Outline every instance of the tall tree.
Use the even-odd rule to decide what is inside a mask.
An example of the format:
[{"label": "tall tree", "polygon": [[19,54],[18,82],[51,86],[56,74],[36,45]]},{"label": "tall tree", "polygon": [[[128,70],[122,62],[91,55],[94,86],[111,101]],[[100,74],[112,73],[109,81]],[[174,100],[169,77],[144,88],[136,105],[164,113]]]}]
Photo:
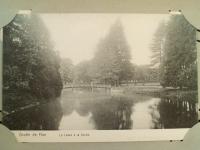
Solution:
[{"label": "tall tree", "polygon": [[151,46],[150,48],[151,48],[152,53],[151,60],[152,58],[151,62],[151,64],[153,67],[157,66],[155,67],[159,67],[161,63],[161,61],[163,50],[165,37],[166,31],[166,23],[163,19],[163,22],[162,20],[158,26],[157,30],[155,31]]},{"label": "tall tree", "polygon": [[4,91],[3,98],[4,104],[11,103],[7,106],[13,106],[13,108],[31,103],[33,101],[39,101],[52,99],[60,95],[62,87],[61,77],[59,71],[59,56],[54,50],[49,37],[48,31],[42,21],[38,15],[30,14],[18,14],[8,25],[3,28],[3,41],[4,39],[3,48],[3,87]]},{"label": "tall tree", "polygon": [[121,81],[125,80],[129,80],[132,76],[132,65],[130,61],[131,59],[130,49],[128,44],[126,40],[122,25],[120,21],[121,20],[117,20],[110,29],[110,30],[107,36],[99,42],[95,56],[93,61],[96,66],[98,72],[97,74],[102,82],[106,83],[119,85]]},{"label": "tall tree", "polygon": [[165,39],[164,50],[164,54],[162,68],[162,85],[167,86],[180,87],[180,88],[184,87],[197,88],[197,59],[196,38],[196,29],[185,19],[183,15],[172,15],[169,22],[167,26],[167,31]]}]

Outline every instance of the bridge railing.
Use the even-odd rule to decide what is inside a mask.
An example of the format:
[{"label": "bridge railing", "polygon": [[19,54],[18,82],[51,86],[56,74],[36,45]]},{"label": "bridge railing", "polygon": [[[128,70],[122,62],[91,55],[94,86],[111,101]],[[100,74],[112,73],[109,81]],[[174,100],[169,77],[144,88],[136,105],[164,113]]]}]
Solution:
[{"label": "bridge railing", "polygon": [[106,91],[104,92],[109,92],[110,94],[111,90],[111,85],[96,84],[67,84],[69,85],[65,85],[64,84],[63,89],[71,89],[73,91],[76,89],[87,89],[92,92],[94,92],[95,89],[103,89]]},{"label": "bridge railing", "polygon": [[64,85],[63,88],[111,88],[111,85],[97,84],[66,84],[68,85]]}]

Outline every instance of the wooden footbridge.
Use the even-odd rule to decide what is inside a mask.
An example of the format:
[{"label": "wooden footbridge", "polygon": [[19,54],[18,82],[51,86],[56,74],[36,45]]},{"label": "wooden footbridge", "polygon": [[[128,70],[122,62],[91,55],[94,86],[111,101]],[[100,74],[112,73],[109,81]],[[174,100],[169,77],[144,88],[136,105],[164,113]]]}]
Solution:
[{"label": "wooden footbridge", "polygon": [[106,91],[110,91],[111,89],[111,85],[97,84],[66,84],[68,85],[64,85],[63,88],[64,89],[72,89],[72,91],[75,89],[88,89],[92,91],[93,93],[94,89],[105,89]]}]

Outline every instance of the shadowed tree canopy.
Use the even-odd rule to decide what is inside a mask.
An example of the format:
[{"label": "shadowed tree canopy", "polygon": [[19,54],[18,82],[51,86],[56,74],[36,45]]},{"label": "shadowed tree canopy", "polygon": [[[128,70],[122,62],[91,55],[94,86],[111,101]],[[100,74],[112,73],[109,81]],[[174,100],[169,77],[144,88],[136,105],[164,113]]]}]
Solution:
[{"label": "shadowed tree canopy", "polygon": [[[14,105],[16,109],[18,105],[21,106],[29,104],[33,101],[38,101],[45,100],[59,96],[62,88],[62,84],[60,75],[59,70],[59,58],[58,54],[54,51],[53,47],[49,38],[49,34],[45,26],[42,21],[38,15],[28,14],[18,14],[8,25],[3,28],[3,37],[4,41],[3,48],[3,76],[4,102],[13,103],[10,106]],[[15,95],[9,95],[10,92]]]},{"label": "shadowed tree canopy", "polygon": [[163,86],[181,87],[179,88],[187,87],[196,89],[197,87],[197,58],[196,37],[196,29],[185,19],[183,15],[172,15],[169,22],[167,26],[165,40],[164,46],[163,61],[161,69],[162,69],[162,77],[161,81]]},{"label": "shadowed tree canopy", "polygon": [[130,48],[126,40],[122,25],[120,20],[117,20],[111,27],[109,32],[105,38],[101,39],[97,47],[97,52],[96,50],[95,56],[93,60],[94,65],[96,65],[96,72],[97,70],[96,76],[100,81],[105,83],[108,84],[114,84],[119,85],[121,81],[130,79],[132,76],[133,67],[130,61],[131,59]]}]

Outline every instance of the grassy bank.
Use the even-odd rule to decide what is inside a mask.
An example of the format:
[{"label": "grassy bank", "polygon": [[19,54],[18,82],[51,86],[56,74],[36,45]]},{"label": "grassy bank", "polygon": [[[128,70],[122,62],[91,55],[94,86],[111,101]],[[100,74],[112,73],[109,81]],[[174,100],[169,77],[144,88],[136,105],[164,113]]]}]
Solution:
[{"label": "grassy bank", "polygon": [[134,94],[147,95],[156,96],[160,96],[164,94],[166,96],[173,96],[175,95],[179,97],[182,96],[190,94],[196,94],[197,96],[197,90],[193,90],[185,89],[182,90],[173,88],[164,88],[161,86],[148,86],[144,85],[146,86],[138,85],[140,86],[126,86],[116,87],[112,88],[112,91],[119,91],[125,94]]}]

